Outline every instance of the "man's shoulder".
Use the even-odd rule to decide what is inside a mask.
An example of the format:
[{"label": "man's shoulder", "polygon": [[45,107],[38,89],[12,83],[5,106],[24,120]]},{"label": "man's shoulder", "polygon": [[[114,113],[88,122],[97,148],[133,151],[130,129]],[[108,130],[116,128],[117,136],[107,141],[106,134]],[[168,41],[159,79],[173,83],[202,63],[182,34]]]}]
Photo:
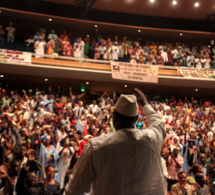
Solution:
[{"label": "man's shoulder", "polygon": [[179,182],[171,186],[171,188],[178,188],[176,189],[180,188],[180,186]]},{"label": "man's shoulder", "polygon": [[[120,130],[106,134],[104,134],[98,137],[91,139],[91,144],[96,147],[97,146],[101,147],[104,146],[104,147],[106,146],[118,144],[128,140],[128,136],[126,136],[126,131],[127,131],[125,128],[124,130]],[[135,129],[131,129],[131,131],[135,131]]]},{"label": "man's shoulder", "polygon": [[[172,188],[180,189],[180,183],[179,182],[173,185],[172,185],[171,189]],[[191,185],[187,184],[186,183],[186,187],[189,191],[191,189]]]},{"label": "man's shoulder", "polygon": [[131,129],[124,129],[113,132],[106,134],[104,134],[98,137],[91,139],[92,148],[93,147],[97,147],[101,148],[108,147],[111,145],[113,146],[127,144],[131,144],[137,141],[144,140],[147,142],[147,139],[149,142],[150,135],[149,131],[145,130],[143,131],[137,130],[133,128],[129,128]]}]

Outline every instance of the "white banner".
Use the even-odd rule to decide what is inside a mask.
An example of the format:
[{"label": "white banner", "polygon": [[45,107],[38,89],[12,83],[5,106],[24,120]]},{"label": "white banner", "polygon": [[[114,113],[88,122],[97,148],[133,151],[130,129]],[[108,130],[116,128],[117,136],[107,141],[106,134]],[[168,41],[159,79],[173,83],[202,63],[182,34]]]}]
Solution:
[{"label": "white banner", "polygon": [[31,64],[31,57],[32,57],[31,53],[18,51],[8,50],[6,50],[0,49],[0,63],[10,63],[27,64]]},{"label": "white banner", "polygon": [[141,82],[145,82],[158,83],[158,66],[154,65],[136,64],[127,63],[111,61],[112,78],[117,79],[131,81]]},{"label": "white banner", "polygon": [[215,70],[213,69],[204,69],[188,68],[178,68],[177,71],[178,69],[178,73],[184,77],[189,78],[211,78],[215,77]]}]

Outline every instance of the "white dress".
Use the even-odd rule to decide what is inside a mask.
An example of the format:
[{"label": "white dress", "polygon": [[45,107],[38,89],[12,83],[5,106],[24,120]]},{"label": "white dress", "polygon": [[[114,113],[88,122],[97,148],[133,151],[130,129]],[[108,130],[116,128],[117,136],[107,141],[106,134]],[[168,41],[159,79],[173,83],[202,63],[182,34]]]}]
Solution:
[{"label": "white dress", "polygon": [[205,68],[206,69],[210,69],[210,60],[209,59],[205,59],[204,69]]},{"label": "white dress", "polygon": [[46,44],[46,42],[44,41],[37,41],[36,43],[36,47],[35,51],[36,55],[35,57],[37,58],[41,58],[42,57],[38,55],[44,55],[44,48]]},{"label": "white dress", "polygon": [[119,47],[114,45],[113,47],[112,45],[112,59],[113,61],[118,60],[119,54]]},{"label": "white dress", "polygon": [[202,66],[201,59],[197,58],[195,60],[197,70],[198,69],[202,69]]},{"label": "white dress", "polygon": [[[74,148],[72,147],[70,147],[71,152],[72,150],[72,155],[70,152],[68,148],[65,148],[62,153],[59,157],[58,166],[60,173],[60,188],[63,188],[64,182],[64,180],[66,173],[68,170],[70,163],[71,160],[73,155],[75,152]],[[60,151],[64,148],[62,147],[61,146],[59,151]]]}]

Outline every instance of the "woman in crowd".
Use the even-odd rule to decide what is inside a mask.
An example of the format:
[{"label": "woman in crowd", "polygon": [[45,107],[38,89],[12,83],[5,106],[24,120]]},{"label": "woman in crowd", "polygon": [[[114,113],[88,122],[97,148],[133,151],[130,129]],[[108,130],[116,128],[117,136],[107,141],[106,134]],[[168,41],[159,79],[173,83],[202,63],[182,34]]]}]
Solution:
[{"label": "woman in crowd", "polygon": [[46,53],[50,55],[53,55],[54,53],[55,44],[53,40],[51,39],[46,45],[47,49]]},{"label": "woman in crowd", "polygon": [[45,53],[45,49],[46,43],[44,39],[44,37],[39,37],[39,41],[36,41],[34,45],[36,55],[35,56],[36,58],[40,58],[43,57],[44,53]]},{"label": "woman in crowd", "polygon": [[62,147],[60,147],[59,155],[58,166],[59,170],[60,168],[60,187],[63,188],[64,182],[64,180],[66,173],[68,170],[70,163],[71,160],[73,155],[75,152],[73,147],[70,147],[70,142],[69,137],[68,137],[64,139],[64,146]]},{"label": "woman in crowd", "polygon": [[[39,156],[39,162],[40,162],[42,166],[40,171],[39,172],[39,180],[43,180],[45,177],[45,167],[46,167],[51,164],[56,168],[54,169],[58,169],[58,163],[57,163],[59,156],[58,152],[52,144],[51,146],[51,137],[49,135],[45,134],[43,134],[43,137],[44,143],[41,142]],[[54,177],[54,179],[60,183],[60,180],[59,175],[57,172]]]}]

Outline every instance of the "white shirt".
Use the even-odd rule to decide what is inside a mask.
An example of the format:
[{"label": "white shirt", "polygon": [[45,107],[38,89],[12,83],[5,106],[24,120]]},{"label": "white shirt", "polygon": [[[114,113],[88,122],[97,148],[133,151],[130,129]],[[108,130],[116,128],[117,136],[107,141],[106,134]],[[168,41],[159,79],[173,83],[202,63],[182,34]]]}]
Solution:
[{"label": "white shirt", "polygon": [[163,169],[162,169],[160,152],[166,136],[164,126],[156,112],[152,108],[149,104],[143,107],[147,117],[149,129],[142,131],[135,130],[134,128],[122,129],[112,133],[102,135],[101,137],[94,138],[86,145],[73,170],[68,183],[65,188],[66,195],[72,194],[75,195],[81,195],[85,192],[89,192],[92,183],[90,195],[126,195],[137,194],[164,195],[164,184]]}]

